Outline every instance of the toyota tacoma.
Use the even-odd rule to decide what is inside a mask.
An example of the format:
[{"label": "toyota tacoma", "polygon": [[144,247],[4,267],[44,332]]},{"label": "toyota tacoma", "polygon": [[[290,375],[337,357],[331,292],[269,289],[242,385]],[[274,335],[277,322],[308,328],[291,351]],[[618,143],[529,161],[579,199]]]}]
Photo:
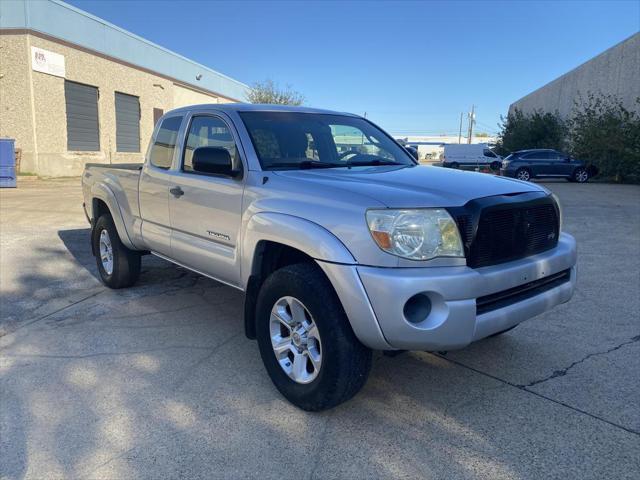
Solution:
[{"label": "toyota tacoma", "polygon": [[570,299],[576,284],[576,244],[573,237],[562,232],[562,212],[557,198],[540,185],[503,177],[420,165],[394,139],[366,118],[349,114],[300,107],[232,104],[191,106],[170,111],[158,121],[143,164],[87,165],[83,175],[84,209],[92,227],[91,244],[101,279],[109,288],[131,287],[139,277],[142,256],[150,253],[244,292],[244,329],[248,338],[256,339],[266,371],[283,396],[302,409],[316,411],[331,408],[353,397],[365,384],[372,362],[372,351],[444,351],[463,348],[473,342],[499,334]]}]

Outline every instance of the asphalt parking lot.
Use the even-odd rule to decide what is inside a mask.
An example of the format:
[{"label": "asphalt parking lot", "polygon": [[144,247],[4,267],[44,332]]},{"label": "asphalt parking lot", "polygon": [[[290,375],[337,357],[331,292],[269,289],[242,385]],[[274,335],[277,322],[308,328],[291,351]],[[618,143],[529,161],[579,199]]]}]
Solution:
[{"label": "asphalt parking lot", "polygon": [[2,294],[0,332],[0,475],[4,479],[39,478],[473,478],[513,478],[640,479],[640,187],[593,184],[547,183],[564,203],[565,229],[577,237],[579,248],[579,278],[576,296],[568,303],[523,324],[508,334],[444,355],[414,352],[391,358],[376,354],[369,383],[355,399],[333,410],[317,414],[302,412],[284,401],[265,374],[256,344],[243,336],[242,293],[153,257],[145,257],[140,284],[128,290],[110,291],[99,283],[88,240],[89,229],[82,212],[79,179],[27,182],[15,190],[0,190],[0,283]]}]

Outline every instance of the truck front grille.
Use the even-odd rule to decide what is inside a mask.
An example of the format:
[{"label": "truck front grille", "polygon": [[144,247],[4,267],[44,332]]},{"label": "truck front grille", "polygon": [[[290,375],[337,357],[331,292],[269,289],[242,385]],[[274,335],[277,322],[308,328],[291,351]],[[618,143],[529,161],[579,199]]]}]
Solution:
[{"label": "truck front grille", "polygon": [[471,202],[463,207],[450,210],[457,222],[465,248],[468,266],[475,268],[488,266],[515,260],[539,253],[554,248],[557,244],[559,236],[559,216],[556,204],[551,197],[528,194],[522,194],[522,201],[518,201],[518,196],[508,196],[490,197]]}]

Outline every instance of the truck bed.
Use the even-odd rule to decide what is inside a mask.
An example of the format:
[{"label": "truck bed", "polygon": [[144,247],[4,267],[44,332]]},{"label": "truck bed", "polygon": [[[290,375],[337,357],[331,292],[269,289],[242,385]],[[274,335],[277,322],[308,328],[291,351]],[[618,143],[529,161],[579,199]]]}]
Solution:
[{"label": "truck bed", "polygon": [[[92,192],[94,185],[98,184],[107,188],[115,196],[116,203],[112,206],[120,211],[126,229],[132,228],[135,222],[140,216],[138,189],[140,176],[143,164],[139,163],[121,163],[117,164],[89,163],[85,166],[82,182],[85,203],[91,209],[91,199],[95,196]],[[128,231],[129,236],[135,236],[133,231]]]}]

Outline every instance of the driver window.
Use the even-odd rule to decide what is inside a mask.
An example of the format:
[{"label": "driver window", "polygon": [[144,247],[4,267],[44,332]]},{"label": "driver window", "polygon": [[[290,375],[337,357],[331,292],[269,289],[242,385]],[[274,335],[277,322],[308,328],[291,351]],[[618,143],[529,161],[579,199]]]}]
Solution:
[{"label": "driver window", "polygon": [[237,149],[232,135],[226,123],[217,117],[209,116],[199,116],[193,118],[190,126],[184,154],[183,171],[188,172],[193,172],[192,163],[193,152],[197,147],[210,146],[222,147],[228,150],[235,168],[237,168],[239,160],[237,156]]}]

